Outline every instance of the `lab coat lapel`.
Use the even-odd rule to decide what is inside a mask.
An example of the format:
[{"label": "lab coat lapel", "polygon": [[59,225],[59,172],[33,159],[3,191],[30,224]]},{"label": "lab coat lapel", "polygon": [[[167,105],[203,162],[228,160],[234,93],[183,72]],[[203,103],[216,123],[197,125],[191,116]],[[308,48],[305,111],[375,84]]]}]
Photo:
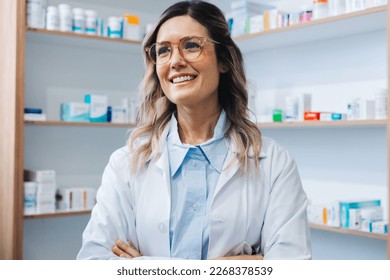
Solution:
[{"label": "lab coat lapel", "polygon": [[[162,134],[162,136],[159,145],[160,156],[153,164],[153,160],[150,164],[154,165],[154,171],[149,173],[148,181],[161,186],[161,189],[155,189],[156,193],[150,195],[158,195],[158,210],[154,214],[154,219],[157,223],[155,229],[157,230],[152,241],[149,241],[149,245],[153,245],[149,250],[153,255],[157,254],[162,257],[170,257],[169,223],[170,217],[171,201],[170,188],[169,161],[168,150],[166,144],[167,129]],[[155,253],[154,250],[158,250]]]},{"label": "lab coat lapel", "polygon": [[[227,182],[237,173],[241,166],[236,157],[236,149],[234,145],[231,141],[228,141],[228,146],[230,146],[222,171],[219,177],[213,197],[213,201],[214,201],[219,192],[223,189]],[[266,157],[264,152],[262,148],[259,155],[259,159],[265,158]],[[249,157],[253,158],[253,151],[249,151]]]},{"label": "lab coat lapel", "polygon": [[235,175],[238,170],[240,166],[237,162],[236,157],[235,159],[235,154],[233,151],[229,150],[223,167],[217,183],[213,197],[213,201],[214,201],[219,192],[220,192],[229,180]]}]

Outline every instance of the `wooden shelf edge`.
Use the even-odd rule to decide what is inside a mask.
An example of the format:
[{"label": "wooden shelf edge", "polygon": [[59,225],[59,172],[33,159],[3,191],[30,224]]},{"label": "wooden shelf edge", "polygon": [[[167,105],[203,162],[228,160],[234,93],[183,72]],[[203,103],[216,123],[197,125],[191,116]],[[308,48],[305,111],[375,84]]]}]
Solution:
[{"label": "wooden shelf edge", "polygon": [[253,33],[241,35],[233,38],[236,42],[258,37],[271,35],[272,34],[305,28],[311,26],[321,25],[327,23],[334,22],[351,18],[367,15],[383,12],[387,12],[387,5],[382,5],[384,6],[380,6],[359,11],[344,14],[340,15],[327,17],[322,19],[313,20],[311,21],[293,25],[285,27],[268,30],[260,32]]},{"label": "wooden shelf edge", "polygon": [[91,210],[82,210],[78,211],[59,211],[52,213],[33,214],[31,215],[24,215],[24,219],[28,219],[45,218],[60,217],[67,216],[86,215],[91,213]]},{"label": "wooden shelf edge", "polygon": [[261,128],[277,128],[300,127],[352,127],[367,126],[371,126],[375,127],[380,126],[386,127],[388,123],[388,120],[362,120],[350,121],[347,120],[343,121],[311,121],[289,122],[260,122],[256,125]]},{"label": "wooden shelf edge", "polygon": [[131,44],[142,45],[142,41],[140,40],[132,40],[117,38],[112,38],[94,35],[90,35],[82,34],[71,32],[56,31],[44,29],[36,28],[26,27],[26,31],[29,32],[34,32],[44,34],[52,35],[56,35],[68,37],[74,37],[86,39],[90,39],[102,41],[115,42],[127,44]]},{"label": "wooden shelf edge", "polygon": [[[312,121],[290,122],[258,122],[257,126],[261,128],[281,128],[304,127],[356,127],[363,126],[382,127],[380,126],[386,127],[389,121],[385,120],[358,120],[356,121]],[[120,123],[88,122],[76,122],[54,121],[38,121],[24,120],[25,125],[31,125],[54,126],[76,126],[99,127],[123,127],[132,128],[137,125],[134,123]]]},{"label": "wooden shelf edge", "polygon": [[25,125],[32,125],[53,126],[75,126],[96,127],[120,127],[131,128],[135,127],[135,123],[114,123],[94,122],[75,122],[55,121],[32,121],[26,120],[24,121]]},{"label": "wooden shelf edge", "polygon": [[388,235],[361,231],[343,228],[332,227],[324,225],[310,223],[310,228],[313,229],[327,231],[339,233],[344,234],[348,234],[353,235],[370,238],[384,240],[388,240]]}]

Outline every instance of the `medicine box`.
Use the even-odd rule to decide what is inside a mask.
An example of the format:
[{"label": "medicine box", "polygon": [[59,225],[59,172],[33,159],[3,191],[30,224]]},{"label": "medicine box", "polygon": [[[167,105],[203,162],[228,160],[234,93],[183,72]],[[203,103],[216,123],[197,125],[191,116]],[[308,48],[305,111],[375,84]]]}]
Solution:
[{"label": "medicine box", "polygon": [[111,122],[114,123],[128,123],[128,111],[127,107],[119,106],[113,106],[112,109],[112,115]]},{"label": "medicine box", "polygon": [[[244,34],[249,31],[249,24],[250,18],[254,16],[261,15],[266,11],[274,8],[274,6],[261,4],[254,1],[235,1],[231,3],[231,12],[233,20],[232,29],[232,36],[239,36]],[[265,17],[263,17],[263,29],[265,24],[264,22]]]},{"label": "medicine box", "polygon": [[325,205],[326,217],[326,221],[324,221],[325,224],[329,226],[338,227],[340,227],[340,204],[337,202],[331,202],[333,203],[328,203]]},{"label": "medicine box", "polygon": [[84,103],[74,102],[71,102],[67,103],[62,103],[61,105],[61,109],[60,118],[62,121],[77,122],[88,122],[89,120],[89,105]]},{"label": "medicine box", "polygon": [[305,111],[304,114],[304,120],[307,121],[316,120],[320,120],[320,112]]},{"label": "medicine box", "polygon": [[382,234],[388,234],[388,228],[389,222],[387,221],[375,221],[370,223],[370,232]]},{"label": "medicine box", "polygon": [[36,200],[37,184],[36,182],[24,182],[24,214],[26,215],[30,215],[36,213],[36,208],[37,202]]},{"label": "medicine box", "polygon": [[349,221],[350,219],[349,228],[352,229],[356,229],[370,232],[370,223],[376,221],[382,220],[383,218],[383,208],[381,207],[368,207],[366,208],[350,209],[349,212]]},{"label": "medicine box", "polygon": [[140,40],[140,21],[139,17],[135,15],[125,14],[124,16],[123,14],[124,24],[124,29],[123,33],[124,33],[123,37],[124,39],[133,40]]},{"label": "medicine box", "polygon": [[89,104],[89,121],[92,122],[107,122],[107,111],[108,107],[107,102],[107,96],[105,95],[91,94],[87,94],[84,99],[86,104]]},{"label": "medicine box", "polygon": [[350,228],[350,209],[357,209],[371,207],[381,206],[381,204],[380,200],[363,200],[361,201],[340,201],[340,226],[344,228]]}]

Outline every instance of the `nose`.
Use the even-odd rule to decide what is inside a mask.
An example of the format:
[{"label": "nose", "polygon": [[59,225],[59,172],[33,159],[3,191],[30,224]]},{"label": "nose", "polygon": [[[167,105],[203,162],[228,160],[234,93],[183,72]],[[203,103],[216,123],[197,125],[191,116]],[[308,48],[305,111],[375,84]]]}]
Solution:
[{"label": "nose", "polygon": [[171,62],[171,66],[172,68],[176,68],[185,67],[186,65],[186,61],[182,55],[179,50],[179,47],[175,47],[172,49]]}]

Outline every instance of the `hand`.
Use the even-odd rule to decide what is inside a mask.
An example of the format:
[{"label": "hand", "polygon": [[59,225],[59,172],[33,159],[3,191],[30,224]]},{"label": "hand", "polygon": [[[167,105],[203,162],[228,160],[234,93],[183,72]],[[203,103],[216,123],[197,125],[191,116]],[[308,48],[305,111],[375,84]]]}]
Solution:
[{"label": "hand", "polygon": [[112,252],[119,257],[124,258],[132,258],[139,257],[143,256],[140,253],[130,241],[126,242],[124,242],[120,240],[116,240],[115,243],[115,244],[112,248]]},{"label": "hand", "polygon": [[263,260],[263,256],[261,255],[248,255],[242,254],[244,255],[232,256],[216,258],[215,258],[211,260]]}]

